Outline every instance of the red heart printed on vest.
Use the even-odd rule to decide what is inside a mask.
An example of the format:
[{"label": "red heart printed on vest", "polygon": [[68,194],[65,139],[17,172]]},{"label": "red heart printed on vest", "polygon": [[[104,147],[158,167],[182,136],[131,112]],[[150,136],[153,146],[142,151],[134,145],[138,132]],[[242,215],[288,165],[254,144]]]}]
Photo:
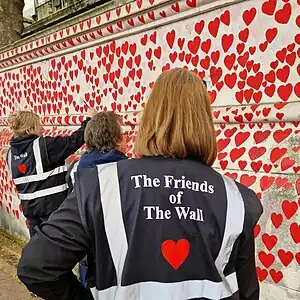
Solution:
[{"label": "red heart printed on vest", "polygon": [[23,174],[25,174],[27,170],[27,166],[25,164],[22,164],[18,165],[18,167],[19,171]]},{"label": "red heart printed on vest", "polygon": [[164,257],[169,264],[176,270],[179,268],[186,259],[188,257],[190,248],[190,244],[187,240],[183,239],[181,239],[176,243],[172,240],[167,240],[162,243],[161,250]]}]

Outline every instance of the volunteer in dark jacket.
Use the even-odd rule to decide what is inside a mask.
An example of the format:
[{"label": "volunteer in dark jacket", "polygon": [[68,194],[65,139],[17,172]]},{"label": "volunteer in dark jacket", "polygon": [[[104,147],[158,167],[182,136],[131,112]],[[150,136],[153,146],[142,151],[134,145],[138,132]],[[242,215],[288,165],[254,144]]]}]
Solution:
[{"label": "volunteer in dark jacket", "polygon": [[46,136],[42,137],[42,129],[39,116],[33,112],[25,111],[17,111],[9,115],[8,120],[8,124],[13,133],[7,156],[8,167],[17,189],[24,215],[27,220],[31,238],[34,233],[34,226],[38,225],[49,218],[50,214],[57,209],[67,196],[67,186],[65,178],[67,170],[65,163],[65,159],[78,150],[84,143],[84,131],[87,124],[91,117],[97,113],[94,109],[90,109],[87,114],[87,119],[84,121],[79,129],[69,136],[58,136],[54,137]]},{"label": "volunteer in dark jacket", "polygon": [[100,164],[115,162],[120,160],[127,159],[124,153],[126,146],[122,133],[122,129],[119,120],[118,115],[112,112],[100,112],[94,116],[85,129],[84,139],[88,150],[81,156],[80,160],[74,161],[70,166],[67,173],[66,178],[69,194],[73,190],[74,174],[78,168],[92,168]]},{"label": "volunteer in dark jacket", "polygon": [[[48,300],[54,299],[157,300],[209,299],[220,300],[259,300],[259,287],[256,274],[253,230],[263,210],[259,200],[253,191],[214,171],[211,167],[216,157],[217,148],[209,97],[204,85],[197,75],[183,69],[174,69],[163,73],[157,80],[144,110],[135,147],[136,152],[141,158],[100,165],[95,168],[78,170],[75,175],[75,190],[47,222],[42,224],[36,236],[25,246],[18,268],[18,275],[28,288]],[[88,258],[88,281],[91,291],[83,288],[71,271],[75,264],[87,254]]]},{"label": "volunteer in dark jacket", "polygon": [[[85,129],[84,138],[87,147],[87,151],[82,155],[79,161],[73,162],[67,172],[66,179],[69,188],[68,190],[70,194],[73,190],[74,180],[74,175],[77,170],[83,168],[92,168],[97,166],[97,165],[114,162],[127,159],[124,153],[125,149],[125,145],[121,127],[118,119],[118,115],[112,112],[100,112],[90,120]],[[79,267],[80,279],[85,288],[87,285],[86,277],[87,269],[87,260],[85,259],[80,262]]]}]

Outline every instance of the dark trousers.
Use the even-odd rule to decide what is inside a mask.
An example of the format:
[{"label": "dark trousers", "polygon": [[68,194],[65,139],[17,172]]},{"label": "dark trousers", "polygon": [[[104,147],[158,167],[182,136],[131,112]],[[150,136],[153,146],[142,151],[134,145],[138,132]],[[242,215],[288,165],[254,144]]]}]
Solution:
[{"label": "dark trousers", "polygon": [[34,227],[37,226],[38,226],[42,223],[48,220],[49,216],[48,217],[36,218],[27,218],[28,226],[31,239],[34,236],[35,232]]}]

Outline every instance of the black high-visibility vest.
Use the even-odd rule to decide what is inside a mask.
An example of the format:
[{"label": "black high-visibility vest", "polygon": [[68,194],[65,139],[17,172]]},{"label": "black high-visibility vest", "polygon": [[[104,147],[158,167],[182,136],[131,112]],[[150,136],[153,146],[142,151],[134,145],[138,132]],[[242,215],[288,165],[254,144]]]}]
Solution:
[{"label": "black high-visibility vest", "polygon": [[[85,170],[79,169],[75,174],[75,191],[82,222],[85,229],[92,242],[93,256],[88,263],[88,280],[94,299],[145,300],[219,299],[234,300],[239,299],[239,284],[235,267],[239,251],[239,236],[245,235],[250,237],[253,233],[253,227],[262,213],[262,207],[254,192],[236,183],[231,179],[220,175],[211,168],[193,160],[186,160],[144,157],[138,160],[130,160],[100,165],[93,169]],[[259,289],[254,265],[253,274],[248,274],[255,289]]]},{"label": "black high-visibility vest", "polygon": [[[10,172],[17,189],[19,197],[21,201],[25,217],[34,217],[50,215],[62,202],[65,198],[67,194],[68,185],[66,184],[65,177],[67,170],[67,166],[65,165],[59,166],[52,169],[46,168],[44,167],[43,162],[47,155],[46,150],[41,141],[43,140],[38,137],[23,150],[22,153],[15,153],[13,148],[10,148],[7,155],[7,160]],[[29,206],[36,206],[36,208],[28,209]]]}]

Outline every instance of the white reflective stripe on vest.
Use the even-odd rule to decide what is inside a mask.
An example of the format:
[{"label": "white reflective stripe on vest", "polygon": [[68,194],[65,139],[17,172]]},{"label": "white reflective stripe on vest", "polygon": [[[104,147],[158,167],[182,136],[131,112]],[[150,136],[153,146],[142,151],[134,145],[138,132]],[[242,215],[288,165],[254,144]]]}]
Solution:
[{"label": "white reflective stripe on vest", "polygon": [[244,203],[243,199],[235,182],[230,178],[223,176],[227,197],[227,206],[225,227],[222,244],[217,258],[215,264],[221,277],[223,277],[223,272],[228,262],[235,242],[239,236],[242,232],[244,224],[245,212]]},{"label": "white reflective stripe on vest", "polygon": [[62,173],[67,171],[67,166],[60,166],[50,171],[40,174],[34,175],[30,175],[21,177],[14,179],[15,186],[16,185],[18,185],[33,182],[41,181],[46,179],[49,177]]},{"label": "white reflective stripe on vest", "polygon": [[215,282],[207,280],[189,280],[172,283],[152,282],[142,282],[125,286],[121,286],[121,281],[123,269],[128,249],[128,246],[123,219],[117,169],[117,162],[98,166],[99,182],[105,229],[112,258],[116,270],[117,278],[117,285],[104,290],[97,290],[95,287],[91,289],[95,300],[155,300],[176,300],[200,298],[205,298],[215,300],[223,299],[231,296],[238,291],[238,284],[235,272],[225,277],[223,271],[230,257],[234,243],[242,231],[244,222],[244,205],[242,197],[235,183],[229,179],[224,178],[224,180],[227,196],[227,204],[226,221],[223,240],[219,255],[215,263],[223,282]]},{"label": "white reflective stripe on vest", "polygon": [[24,194],[20,193],[18,194],[20,199],[23,200],[33,200],[42,197],[52,195],[57,193],[62,192],[68,189],[68,185],[67,184],[63,184],[58,186],[57,186],[41,190],[37,191],[33,193],[28,193]]},{"label": "white reflective stripe on vest", "polygon": [[143,282],[125,286],[116,286],[100,291],[93,287],[91,291],[95,300],[139,300],[179,300],[188,299],[205,298],[215,300],[223,299],[231,296],[234,292],[238,291],[238,287],[237,283],[236,274],[234,272],[225,278],[223,282],[214,282],[207,280],[191,280],[172,283],[152,282]]},{"label": "white reflective stripe on vest", "polygon": [[36,170],[37,174],[43,174],[43,166],[41,157],[41,153],[39,143],[40,138],[38,138],[34,140],[33,145],[33,151],[36,163]]},{"label": "white reflective stripe on vest", "polygon": [[77,171],[79,163],[79,161],[74,164],[72,169],[70,173],[71,180],[73,185],[75,184],[75,174]]},{"label": "white reflective stripe on vest", "polygon": [[98,168],[99,179],[101,199],[103,211],[105,229],[109,245],[117,276],[117,281],[118,285],[121,285],[121,281],[123,269],[128,249],[128,246],[123,219],[120,195],[119,184],[117,169],[117,163],[110,163],[97,166]]}]

